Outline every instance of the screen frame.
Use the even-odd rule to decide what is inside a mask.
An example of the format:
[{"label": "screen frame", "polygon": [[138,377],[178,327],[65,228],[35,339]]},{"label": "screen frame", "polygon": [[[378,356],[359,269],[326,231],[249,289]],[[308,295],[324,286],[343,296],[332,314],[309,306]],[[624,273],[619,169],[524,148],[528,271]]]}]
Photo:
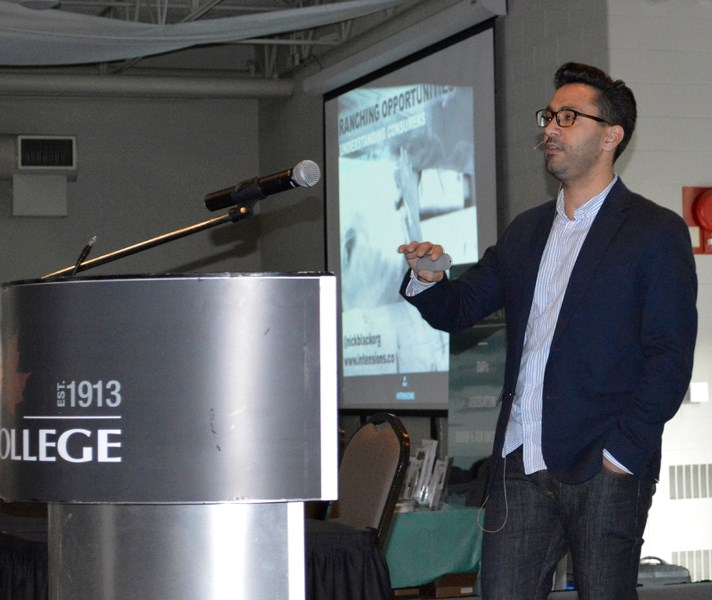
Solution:
[{"label": "screen frame", "polygon": [[485,175],[476,179],[477,198],[492,198],[486,202],[478,203],[477,233],[478,237],[478,259],[485,249],[495,243],[497,238],[496,146],[495,113],[495,62],[494,49],[495,19],[488,19],[437,42],[328,92],[323,95],[323,127],[325,155],[325,194],[324,198],[325,230],[325,254],[327,270],[337,273],[338,289],[337,295],[338,327],[339,411],[344,414],[361,415],[379,410],[385,410],[409,415],[436,416],[447,416],[447,403],[411,406],[407,403],[400,404],[394,400],[390,402],[350,401],[344,405],[343,343],[341,293],[340,236],[338,194],[338,184],[334,185],[330,177],[330,160],[334,160],[334,154],[329,151],[327,119],[327,104],[344,94],[369,84],[469,39],[483,34],[487,37],[488,53],[485,76],[491,85],[486,94],[477,94],[477,102],[484,103],[474,112],[480,116],[484,115],[490,118],[477,118],[474,122],[474,139],[483,139],[485,144],[475,144],[475,157],[478,173],[481,167]]}]

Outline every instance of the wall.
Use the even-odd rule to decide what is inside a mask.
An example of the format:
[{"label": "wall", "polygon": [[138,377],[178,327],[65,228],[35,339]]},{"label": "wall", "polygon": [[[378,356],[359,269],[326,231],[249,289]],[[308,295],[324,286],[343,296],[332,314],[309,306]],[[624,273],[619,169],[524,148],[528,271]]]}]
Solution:
[{"label": "wall", "polygon": [[[77,135],[78,180],[68,183],[68,216],[64,218],[12,217],[12,183],[0,180],[0,282],[38,277],[74,263],[87,239],[97,234],[97,241],[90,258],[217,216],[203,208],[204,195],[257,174],[257,100],[197,100],[39,98],[0,97],[0,133]],[[257,270],[259,265],[259,242],[256,226],[248,221],[241,224],[221,226],[92,270],[86,274]]]},{"label": "wall", "polygon": [[[324,176],[323,169],[324,163],[322,101],[321,96],[296,93],[292,98],[275,100],[263,100],[260,104],[259,118],[260,162],[262,173],[277,172],[295,165],[302,159],[314,160],[322,168],[322,180],[313,188],[291,191],[274,198],[268,198],[260,208],[259,224],[260,239],[262,246],[261,267],[263,271],[323,271],[326,267],[325,249]],[[301,82],[297,77],[296,89],[300,88]]]}]

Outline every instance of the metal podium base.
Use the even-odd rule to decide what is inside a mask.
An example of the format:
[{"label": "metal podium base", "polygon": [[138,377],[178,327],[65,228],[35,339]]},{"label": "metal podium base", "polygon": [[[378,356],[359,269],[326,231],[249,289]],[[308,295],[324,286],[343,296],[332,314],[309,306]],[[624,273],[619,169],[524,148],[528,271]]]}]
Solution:
[{"label": "metal podium base", "polygon": [[302,502],[291,503],[170,505],[64,504],[51,504],[49,508],[49,558],[50,600],[304,600],[304,515]]}]

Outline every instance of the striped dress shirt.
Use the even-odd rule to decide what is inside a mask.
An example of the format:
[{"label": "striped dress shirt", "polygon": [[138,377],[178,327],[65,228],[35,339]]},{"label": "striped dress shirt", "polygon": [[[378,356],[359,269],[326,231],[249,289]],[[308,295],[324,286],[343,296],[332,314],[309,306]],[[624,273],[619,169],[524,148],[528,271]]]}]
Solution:
[{"label": "striped dress shirt", "polygon": [[572,220],[564,213],[564,193],[561,189],[557,198],[556,213],[539,268],[532,305],[528,320],[516,390],[503,448],[503,457],[523,445],[524,468],[527,474],[546,469],[541,447],[543,383],[546,365],[554,332],[562,302],[576,259],[594,220],[608,193],[617,180],[617,175],[608,186],[577,209]]}]

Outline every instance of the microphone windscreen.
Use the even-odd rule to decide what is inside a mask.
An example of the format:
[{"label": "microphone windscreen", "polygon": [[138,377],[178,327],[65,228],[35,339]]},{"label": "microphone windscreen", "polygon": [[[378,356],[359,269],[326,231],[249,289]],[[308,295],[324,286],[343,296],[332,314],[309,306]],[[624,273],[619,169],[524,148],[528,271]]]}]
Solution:
[{"label": "microphone windscreen", "polygon": [[304,160],[295,165],[292,171],[292,178],[299,186],[306,187],[314,186],[320,179],[320,170],[318,165],[314,161],[308,160]]}]

